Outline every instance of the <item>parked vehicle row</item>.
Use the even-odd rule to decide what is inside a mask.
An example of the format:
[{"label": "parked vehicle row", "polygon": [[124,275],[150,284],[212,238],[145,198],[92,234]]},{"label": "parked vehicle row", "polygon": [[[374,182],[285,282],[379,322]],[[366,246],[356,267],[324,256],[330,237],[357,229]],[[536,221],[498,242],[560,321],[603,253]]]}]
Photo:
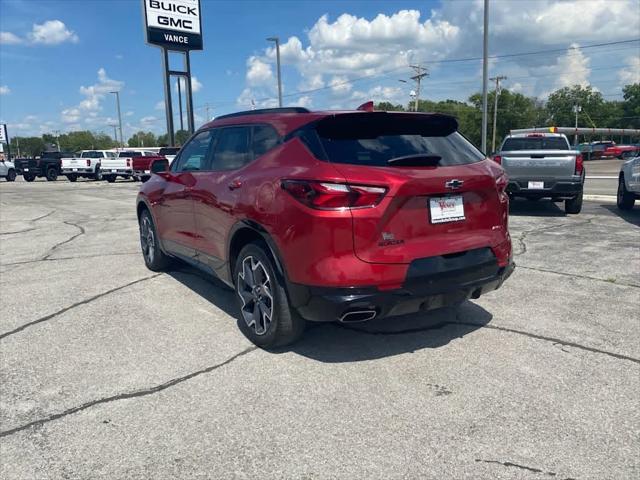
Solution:
[{"label": "parked vehicle row", "polygon": [[[79,178],[87,178],[95,180],[105,179],[109,182],[115,182],[117,177],[139,181],[147,181],[150,175],[150,166],[153,160],[167,158],[160,153],[142,149],[128,149],[124,150],[84,150],[76,154],[69,152],[44,152],[37,158],[16,158],[12,164],[12,173],[7,173],[7,179],[14,175],[22,175],[25,181],[31,182],[39,177],[43,177],[50,181],[55,181],[60,176],[65,176],[69,181],[74,182]],[[175,150],[170,149],[166,150],[175,154]]]}]

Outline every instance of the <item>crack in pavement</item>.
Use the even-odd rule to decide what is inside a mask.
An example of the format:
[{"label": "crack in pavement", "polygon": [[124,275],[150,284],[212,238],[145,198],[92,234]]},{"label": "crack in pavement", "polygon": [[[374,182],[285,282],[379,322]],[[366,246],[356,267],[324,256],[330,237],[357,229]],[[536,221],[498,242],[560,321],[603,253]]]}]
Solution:
[{"label": "crack in pavement", "polygon": [[5,437],[30,428],[42,425],[78,412],[88,409],[97,405],[109,403],[121,400],[143,397],[157,393],[201,375],[211,372],[231,363],[237,359],[260,348],[256,346],[251,346],[232,356],[222,362],[174,379],[168,381],[150,388],[123,393],[118,394],[90,401],[55,414],[28,423],[5,431],[0,431],[0,438]]},{"label": "crack in pavement", "polygon": [[33,227],[22,230],[6,232],[1,232],[0,235],[2,236],[6,235],[10,235],[24,233],[36,230],[36,227]]},{"label": "crack in pavement", "polygon": [[[0,233],[0,236],[16,234],[29,232],[37,229],[34,227],[25,229],[16,231],[6,232],[4,232]],[[27,222],[32,223],[34,223],[47,217],[51,215],[57,211],[55,210],[52,211],[44,215],[37,217],[34,219],[27,220]]]},{"label": "crack in pavement", "polygon": [[52,211],[46,214],[39,217],[37,217],[34,219],[29,220],[29,222],[36,222],[45,218],[55,213],[57,211],[55,210]]},{"label": "crack in pavement", "polygon": [[157,273],[128,283],[103,292],[59,310],[53,313],[40,318],[22,325],[10,331],[0,334],[0,340],[20,332],[28,328],[49,320],[79,306],[87,304],[112,293],[133,285],[152,279],[156,278],[161,275],[161,273]]},{"label": "crack in pavement", "polygon": [[105,254],[87,255],[83,255],[67,257],[48,258],[44,258],[33,260],[22,261],[3,264],[0,263],[0,266],[8,266],[23,265],[27,264],[43,262],[48,261],[55,261],[70,260],[88,258],[99,258],[113,256],[121,256],[136,255],[140,255],[140,252],[122,252],[118,253]]},{"label": "crack in pavement", "polygon": [[64,241],[58,243],[51,247],[48,252],[43,256],[41,260],[48,260],[50,256],[54,253],[54,251],[63,245],[69,243],[77,238],[82,235],[86,233],[85,228],[75,223],[67,221],[62,222],[67,225],[73,226],[79,229],[79,232],[73,235],[69,238]]},{"label": "crack in pavement", "polygon": [[529,234],[534,234],[551,230],[556,229],[572,226],[579,226],[588,224],[592,224],[593,218],[591,218],[581,222],[560,224],[561,225],[553,225],[536,229],[522,231],[518,237],[511,237],[518,242],[522,250],[516,253],[514,251],[514,256],[518,256],[523,255],[527,253],[527,246],[525,240]]},{"label": "crack in pavement", "polygon": [[579,274],[563,272],[535,267],[525,266],[518,263],[518,268],[537,271],[546,273],[550,273],[577,278],[596,281],[603,282],[613,285],[625,286],[627,287],[640,288],[640,285],[633,284],[629,283],[621,282],[616,279],[611,280]]},{"label": "crack in pavement", "polygon": [[[548,476],[555,477],[557,478],[558,473],[547,471],[541,469],[518,464],[512,462],[506,461],[503,462],[495,460],[475,459],[476,462],[480,462],[484,463],[501,465],[507,467],[514,467],[519,469],[528,471],[534,473],[539,473]],[[558,480],[577,480],[572,477],[566,477],[562,479],[558,478]]]},{"label": "crack in pavement", "polygon": [[592,347],[565,340],[524,331],[495,325],[483,324],[458,320],[456,321],[445,321],[424,327],[419,327],[394,331],[366,330],[358,329],[338,323],[330,323],[332,326],[359,333],[377,336],[386,336],[401,335],[415,333],[419,333],[431,330],[436,330],[455,325],[460,325],[477,328],[483,328],[521,335],[535,339],[545,341],[564,346],[572,347],[592,353],[598,353],[612,357],[621,360],[627,360],[640,365],[640,359],[629,356]]}]

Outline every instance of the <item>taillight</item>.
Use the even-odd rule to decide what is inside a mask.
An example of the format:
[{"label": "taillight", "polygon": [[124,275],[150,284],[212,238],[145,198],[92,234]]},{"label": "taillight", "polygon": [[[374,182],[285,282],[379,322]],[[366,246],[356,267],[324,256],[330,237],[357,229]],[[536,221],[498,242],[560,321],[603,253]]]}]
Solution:
[{"label": "taillight", "polygon": [[580,154],[576,156],[575,165],[575,175],[582,175],[584,167],[583,156]]},{"label": "taillight", "polygon": [[504,193],[508,184],[508,180],[507,176],[503,171],[496,179],[496,187],[499,193]]},{"label": "taillight", "polygon": [[302,203],[312,208],[324,210],[335,210],[347,208],[361,208],[372,207],[378,204],[382,199],[388,190],[383,187],[363,185],[356,185],[304,180],[282,180],[282,188]]},{"label": "taillight", "polygon": [[88,158],[86,161],[86,166],[89,167],[91,166],[91,162]]},{"label": "taillight", "polygon": [[498,164],[501,164],[502,160],[502,157],[500,155],[496,155],[491,159]]}]

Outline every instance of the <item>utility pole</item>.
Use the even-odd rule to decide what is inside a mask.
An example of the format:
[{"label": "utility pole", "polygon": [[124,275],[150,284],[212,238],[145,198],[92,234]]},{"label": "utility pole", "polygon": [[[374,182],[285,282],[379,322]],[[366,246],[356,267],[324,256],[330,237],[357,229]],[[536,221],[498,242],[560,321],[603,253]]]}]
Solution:
[{"label": "utility pole", "polygon": [[15,137],[16,141],[17,151],[17,157],[20,158],[20,150],[19,141],[19,137]]},{"label": "utility pole", "polygon": [[120,104],[119,91],[113,91],[109,93],[116,94],[117,108],[119,123],[120,143],[121,147],[124,147],[124,143],[122,125],[122,121]]},{"label": "utility pole", "polygon": [[577,131],[578,125],[578,119],[579,113],[582,109],[581,106],[576,103],[573,108],[575,115],[575,128],[576,130],[574,136],[574,146],[577,146],[578,142],[578,135]]},{"label": "utility pole", "polygon": [[487,140],[487,120],[488,114],[487,110],[488,98],[487,94],[488,86],[488,31],[489,9],[489,0],[484,0],[484,17],[483,40],[483,81],[482,88],[483,86],[482,97],[483,106],[482,113],[482,127],[481,129],[482,133],[481,148],[482,152],[486,154]]},{"label": "utility pole", "polygon": [[418,113],[420,95],[421,91],[421,82],[423,78],[429,76],[427,69],[419,65],[410,65],[411,69],[412,67],[417,74],[409,78],[416,82],[416,93],[414,103],[414,111]]},{"label": "utility pole", "polygon": [[489,79],[492,81],[495,81],[496,85],[494,94],[495,98],[493,117],[492,143],[491,152],[495,152],[496,136],[497,117],[498,101],[498,97],[500,93],[500,82],[508,78],[505,76],[500,75]]},{"label": "utility pole", "polygon": [[59,136],[60,132],[59,130],[55,130],[54,132],[56,136],[56,144],[58,152],[60,151]]},{"label": "utility pole", "polygon": [[279,37],[270,37],[265,40],[275,42],[276,49],[277,71],[278,93],[278,104],[281,109],[283,105],[282,100],[282,91],[281,72],[280,49],[280,44]]},{"label": "utility pole", "polygon": [[209,122],[211,120],[210,113],[210,104],[208,103],[206,103],[205,107],[206,115],[206,119],[205,123]]},{"label": "utility pole", "polygon": [[116,143],[117,145],[118,141],[117,130],[117,126],[118,125],[114,124],[109,125],[112,126],[114,130],[114,140]]}]

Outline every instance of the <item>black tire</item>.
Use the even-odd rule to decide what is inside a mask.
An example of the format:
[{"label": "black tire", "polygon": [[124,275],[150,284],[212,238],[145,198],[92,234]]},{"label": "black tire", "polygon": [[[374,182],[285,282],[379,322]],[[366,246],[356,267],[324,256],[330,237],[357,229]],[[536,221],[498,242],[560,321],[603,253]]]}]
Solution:
[{"label": "black tire", "polygon": [[624,178],[622,175],[619,177],[619,181],[617,193],[617,207],[621,210],[629,210],[633,208],[635,203],[635,197],[633,193],[628,191],[625,184]]},{"label": "black tire", "polygon": [[114,183],[116,180],[116,176],[114,175],[104,175],[103,177],[106,181],[110,183]]},{"label": "black tire", "polygon": [[[239,327],[243,334],[253,343],[262,348],[272,348],[285,346],[293,343],[300,338],[304,331],[306,321],[290,308],[285,288],[282,280],[275,270],[273,261],[265,245],[258,243],[250,243],[241,250],[236,261],[234,271],[234,284],[240,310]],[[272,319],[268,320],[267,311]]]},{"label": "black tire", "polygon": [[47,169],[46,174],[46,180],[49,181],[56,181],[58,176],[58,172],[56,168],[52,167],[51,167]]},{"label": "black tire", "polygon": [[135,182],[139,182],[140,181],[140,177],[136,176],[132,176],[132,180]]},{"label": "black tire", "polygon": [[139,177],[140,181],[143,183],[147,182],[150,178],[150,176],[146,175],[144,176]]},{"label": "black tire", "polygon": [[100,181],[104,178],[103,177],[99,164],[98,166],[96,166],[94,174],[92,178],[95,181]]},{"label": "black tire", "polygon": [[10,169],[7,173],[6,180],[7,182],[11,182],[15,181],[17,175],[15,170],[14,169]]},{"label": "black tire", "polygon": [[142,212],[139,219],[139,225],[141,248],[145,264],[147,268],[155,272],[159,272],[166,271],[171,263],[171,259],[162,250],[159,244],[159,240],[153,219],[149,211],[145,209]]},{"label": "black tire", "polygon": [[583,192],[580,192],[578,196],[568,200],[565,200],[565,212],[568,214],[579,214],[581,211],[583,203]]},{"label": "black tire", "polygon": [[69,174],[71,175],[67,175],[67,179],[71,182],[76,182],[78,177],[78,175],[74,174]]},{"label": "black tire", "polygon": [[28,182],[33,182],[35,179],[36,178],[34,174],[23,174],[23,179]]}]

